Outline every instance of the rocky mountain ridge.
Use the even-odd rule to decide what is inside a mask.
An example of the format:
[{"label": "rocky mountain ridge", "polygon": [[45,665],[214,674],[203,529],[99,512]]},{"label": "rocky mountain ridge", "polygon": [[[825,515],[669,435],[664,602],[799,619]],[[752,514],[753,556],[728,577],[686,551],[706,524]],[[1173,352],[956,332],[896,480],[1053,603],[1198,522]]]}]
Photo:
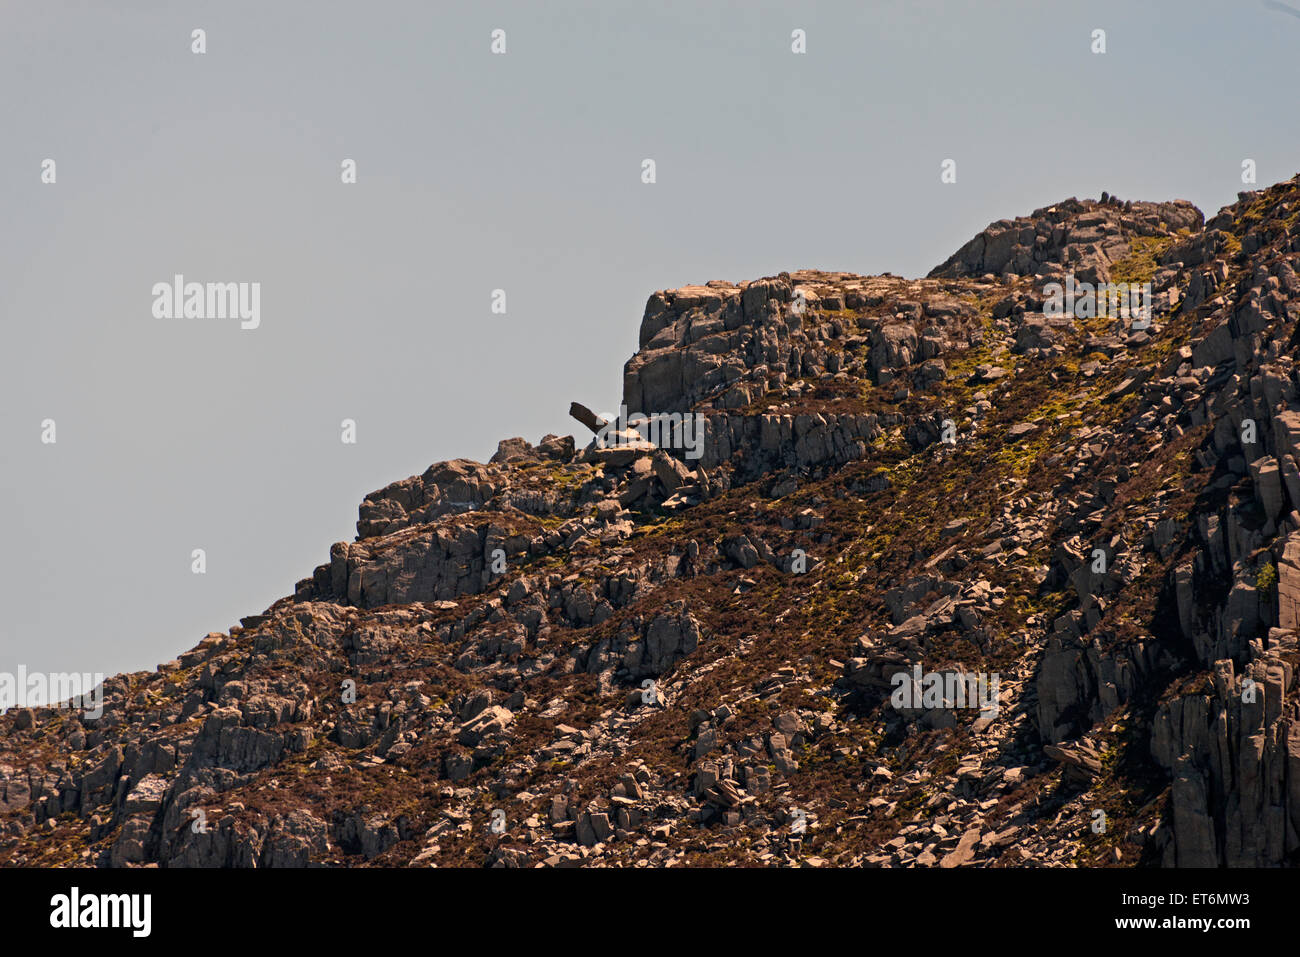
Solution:
[{"label": "rocky mountain ridge", "polygon": [[[813,271],[667,290],[650,296],[624,377],[623,406],[636,413],[699,413],[703,426],[698,458],[628,435],[505,439],[489,462],[446,461],[365,497],[353,542],[340,542],[293,594],[157,669],[108,679],[102,718],[46,707],[0,715],[0,863],[123,866],[688,866],[730,864],[828,866],[1289,866],[1300,848],[1300,719],[1295,692],[1300,567],[1300,378],[1294,360],[1300,329],[1300,177],[1241,197],[1207,222],[1192,204],[1070,199],[988,227],[922,280]],[[1151,283],[1152,321],[1045,313],[1046,285],[1070,277],[1085,283]],[[919,695],[904,708],[890,702],[898,674],[997,675],[995,713]]]}]

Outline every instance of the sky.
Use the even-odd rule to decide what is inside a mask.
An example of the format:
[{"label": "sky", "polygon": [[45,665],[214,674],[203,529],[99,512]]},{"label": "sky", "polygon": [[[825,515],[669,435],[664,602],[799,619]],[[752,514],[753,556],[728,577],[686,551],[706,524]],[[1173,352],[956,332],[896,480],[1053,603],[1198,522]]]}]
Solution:
[{"label": "sky", "polygon": [[[1254,159],[1260,188],[1299,171],[1300,5],[1242,0],[755,2],[352,3],[0,0],[0,518],[0,671],[147,671],[286,595],[354,531],[363,495],[448,458],[488,459],[501,438],[575,432],[568,402],[615,410],[646,298],[654,291],[717,279],[740,281],[802,268],[922,276],[983,227],[1071,196],[1191,200],[1210,216],[1242,191],[1242,161]],[[259,323],[155,314],[155,283],[259,283]],[[956,183],[940,182],[943,160],[956,161]],[[505,291],[505,314],[492,312],[493,290]],[[344,419],[355,422],[355,443],[342,442]],[[655,182],[643,182],[643,160],[655,160]],[[505,53],[493,53],[493,30],[504,31]],[[1105,30],[1105,53],[1093,53],[1095,30]]]}]

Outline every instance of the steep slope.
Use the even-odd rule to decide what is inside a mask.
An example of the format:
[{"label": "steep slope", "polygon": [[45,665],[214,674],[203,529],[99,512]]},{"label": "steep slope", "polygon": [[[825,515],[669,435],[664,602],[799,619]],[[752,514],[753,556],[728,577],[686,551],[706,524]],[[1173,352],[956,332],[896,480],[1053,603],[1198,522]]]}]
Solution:
[{"label": "steep slope", "polygon": [[[924,280],[803,271],[743,283],[713,282],[651,295],[624,379],[629,413],[699,415],[656,420],[657,444],[608,427],[595,439],[504,440],[491,462],[449,461],[366,496],[356,530],[291,596],[157,669],[108,680],[105,715],[95,721],[66,709],[20,709],[0,717],[0,862],[11,864],[282,866],[325,864],[513,866],[763,864],[862,865],[1291,864],[1300,841],[1300,719],[1293,687],[1300,578],[1300,381],[1293,362],[1300,325],[1300,178],[1242,196],[1207,223],[1191,204],[1070,200],[988,227]],[[1151,322],[1054,311],[1050,283],[1150,283]],[[898,708],[890,697],[902,673],[980,676],[997,710],[920,696]]]}]

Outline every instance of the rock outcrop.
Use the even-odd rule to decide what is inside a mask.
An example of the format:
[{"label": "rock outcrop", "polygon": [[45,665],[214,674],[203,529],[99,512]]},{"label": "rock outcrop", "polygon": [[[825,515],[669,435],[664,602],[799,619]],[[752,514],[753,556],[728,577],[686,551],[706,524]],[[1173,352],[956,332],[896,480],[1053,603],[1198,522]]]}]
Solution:
[{"label": "rock outcrop", "polygon": [[[790,864],[880,866],[1096,865],[1285,866],[1300,862],[1300,366],[1300,178],[1242,196],[1208,221],[1190,203],[1069,200],[991,225],[923,279],[808,271],[661,291],[650,296],[623,380],[624,420],[609,422],[573,404],[590,435],[503,439],[489,462],[447,461],[365,496],[354,542],[340,542],[288,596],[150,672],[107,679],[101,716],[65,708],[18,708],[0,717],[0,862],[41,865],[287,867],[326,865],[497,866]],[[1046,287],[1066,281],[1150,285],[1150,321],[1089,308],[1061,315]]]}]

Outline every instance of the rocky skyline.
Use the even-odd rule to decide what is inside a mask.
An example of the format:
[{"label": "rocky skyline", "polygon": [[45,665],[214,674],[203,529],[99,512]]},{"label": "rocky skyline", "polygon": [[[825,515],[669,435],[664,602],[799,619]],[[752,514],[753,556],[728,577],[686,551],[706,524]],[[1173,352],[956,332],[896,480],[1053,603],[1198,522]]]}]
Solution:
[{"label": "rocky skyline", "polygon": [[[805,270],[654,292],[646,303],[621,402],[633,421],[590,411],[573,395],[578,435],[503,439],[490,462],[445,461],[365,496],[353,541],[341,542],[285,597],[156,669],[107,679],[99,718],[68,709],[16,708],[0,716],[0,862],[9,865],[308,866],[1280,866],[1294,863],[1300,837],[1300,743],[1294,684],[1300,565],[1300,401],[1294,353],[1300,330],[1300,177],[1247,193],[1208,220],[1190,202],[1071,198],[990,225],[922,279]],[[1101,287],[1142,290],[1150,310],[1114,311]],[[663,424],[652,443],[635,429],[637,413]],[[1063,315],[1052,286],[1072,290]]]}]

